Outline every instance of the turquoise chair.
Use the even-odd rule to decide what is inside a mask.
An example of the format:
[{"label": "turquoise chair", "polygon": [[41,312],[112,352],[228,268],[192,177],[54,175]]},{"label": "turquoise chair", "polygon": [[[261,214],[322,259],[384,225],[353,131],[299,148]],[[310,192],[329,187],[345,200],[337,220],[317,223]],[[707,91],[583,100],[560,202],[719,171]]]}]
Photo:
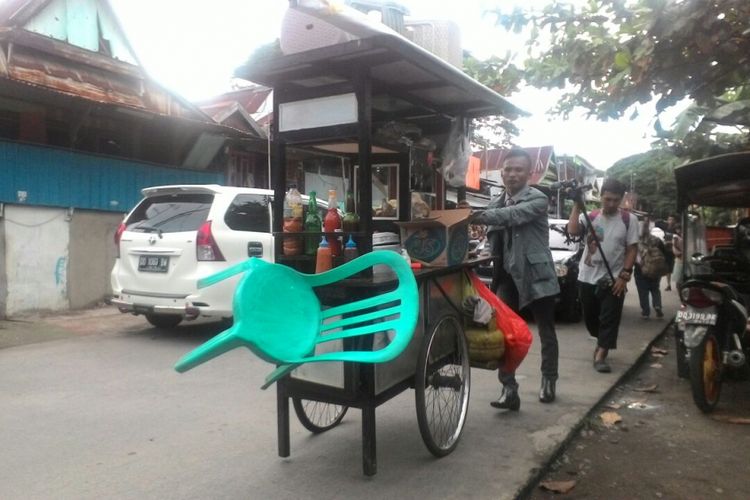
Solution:
[{"label": "turquoise chair", "polygon": [[[418,292],[415,278],[409,265],[397,252],[379,251],[366,254],[327,272],[318,274],[303,274],[283,265],[269,263],[258,258],[253,258],[198,281],[198,288],[207,287],[240,273],[245,273],[237,285],[233,300],[234,325],[184,356],[174,367],[179,372],[184,372],[237,347],[244,346],[266,361],[278,366],[265,380],[263,390],[301,364],[312,362],[344,361],[370,363],[380,363],[392,360],[401,354],[412,339],[418,316]],[[333,284],[373,266],[381,264],[389,266],[395,273],[398,283],[396,288],[378,295],[323,310],[312,288]],[[391,341],[382,349],[366,351],[342,351],[314,354],[316,345],[324,342],[388,331],[396,332]]]}]

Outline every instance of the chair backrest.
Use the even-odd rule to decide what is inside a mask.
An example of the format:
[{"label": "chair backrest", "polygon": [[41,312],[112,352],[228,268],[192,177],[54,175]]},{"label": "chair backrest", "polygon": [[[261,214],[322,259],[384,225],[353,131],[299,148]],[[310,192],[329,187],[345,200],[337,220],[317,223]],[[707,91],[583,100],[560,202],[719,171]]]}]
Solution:
[{"label": "chair backrest", "polygon": [[[238,346],[246,346],[264,360],[282,366],[269,376],[266,386],[300,364],[309,362],[346,361],[377,363],[391,360],[401,354],[411,340],[418,316],[418,294],[416,281],[410,267],[400,255],[394,252],[383,251],[369,253],[325,273],[311,275],[300,273],[286,266],[270,263],[254,258],[199,281],[199,287],[208,286],[238,273],[245,272],[235,291],[233,303],[234,325],[186,355],[175,365],[176,371],[183,372]],[[392,268],[398,281],[396,288],[381,294],[323,310],[312,288],[336,283],[365,269],[382,263]],[[386,346],[378,350],[338,351],[315,355],[314,351],[317,344],[351,337],[376,334],[380,332],[393,332],[392,338]]]}]

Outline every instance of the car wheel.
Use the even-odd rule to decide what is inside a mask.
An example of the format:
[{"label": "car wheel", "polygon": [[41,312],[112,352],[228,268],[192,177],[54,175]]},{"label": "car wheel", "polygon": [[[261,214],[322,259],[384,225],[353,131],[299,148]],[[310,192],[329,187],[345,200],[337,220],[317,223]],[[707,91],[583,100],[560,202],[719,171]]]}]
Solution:
[{"label": "car wheel", "polygon": [[183,317],[179,315],[167,314],[146,314],[145,316],[148,322],[152,325],[158,328],[169,329],[175,327],[182,322]]}]

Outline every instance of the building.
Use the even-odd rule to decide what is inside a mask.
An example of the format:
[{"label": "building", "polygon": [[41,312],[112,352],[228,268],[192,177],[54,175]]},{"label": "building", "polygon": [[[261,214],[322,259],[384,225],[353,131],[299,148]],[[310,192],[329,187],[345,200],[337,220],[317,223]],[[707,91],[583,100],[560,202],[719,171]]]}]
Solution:
[{"label": "building", "polygon": [[197,107],[167,90],[149,78],[142,68],[107,0],[68,1],[64,0],[6,0],[0,7],[0,234],[0,317],[30,310],[58,310],[83,307],[104,299],[109,294],[109,273],[114,260],[113,234],[122,217],[140,198],[140,189],[150,185],[186,183],[224,183],[230,140],[241,140],[252,135],[241,129],[215,122]]}]

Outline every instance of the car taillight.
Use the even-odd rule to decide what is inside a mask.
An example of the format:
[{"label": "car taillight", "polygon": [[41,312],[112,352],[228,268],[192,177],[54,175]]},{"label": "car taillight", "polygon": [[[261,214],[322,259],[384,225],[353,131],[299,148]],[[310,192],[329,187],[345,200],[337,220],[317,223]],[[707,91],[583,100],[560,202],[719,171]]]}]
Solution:
[{"label": "car taillight", "polygon": [[126,225],[122,222],[118,227],[114,235],[114,242],[116,246],[116,258],[120,258],[120,242],[122,235],[126,228]]},{"label": "car taillight", "polygon": [[211,221],[205,221],[200,227],[197,233],[196,242],[197,261],[223,261],[225,260],[220,250],[213,237],[211,230]]},{"label": "car taillight", "polygon": [[686,287],[681,290],[680,295],[683,302],[693,307],[699,308],[703,308],[715,305],[719,305],[722,301],[722,297],[721,293],[717,291],[699,287]]}]

